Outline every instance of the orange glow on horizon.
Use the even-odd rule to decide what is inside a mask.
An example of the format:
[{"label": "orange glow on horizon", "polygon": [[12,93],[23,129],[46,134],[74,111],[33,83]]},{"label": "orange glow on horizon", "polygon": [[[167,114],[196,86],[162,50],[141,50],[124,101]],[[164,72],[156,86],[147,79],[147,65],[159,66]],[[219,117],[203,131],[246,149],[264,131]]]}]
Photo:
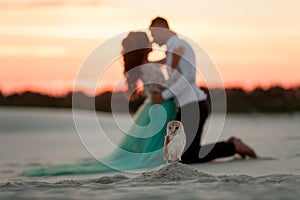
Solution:
[{"label": "orange glow on horizon", "polygon": [[[292,0],[282,1],[269,1],[233,2],[229,0],[219,1],[195,1],[187,0],[182,15],[177,15],[181,5],[170,0],[148,3],[135,0],[128,2],[117,0],[87,1],[75,1],[60,0],[56,1],[44,0],[39,2],[31,0],[25,2],[4,0],[0,4],[0,91],[6,95],[16,92],[33,91],[53,95],[62,95],[71,91],[81,65],[88,56],[99,44],[116,35],[131,30],[147,28],[152,18],[158,15],[165,17],[169,20],[172,29],[187,36],[203,47],[217,67],[226,87],[241,87],[247,90],[251,90],[256,87],[268,88],[272,86],[279,85],[285,88],[296,87],[300,86],[300,59],[299,55],[300,41],[300,29],[299,25],[300,17],[298,10],[300,2]],[[123,75],[123,67],[119,61],[107,72],[97,87],[96,93],[114,89],[115,85]],[[202,80],[197,79],[197,83],[204,85]],[[198,66],[201,72],[203,66]],[[88,90],[83,85],[82,90]],[[159,7],[154,5],[159,2]],[[116,48],[121,49],[121,44]]]}]

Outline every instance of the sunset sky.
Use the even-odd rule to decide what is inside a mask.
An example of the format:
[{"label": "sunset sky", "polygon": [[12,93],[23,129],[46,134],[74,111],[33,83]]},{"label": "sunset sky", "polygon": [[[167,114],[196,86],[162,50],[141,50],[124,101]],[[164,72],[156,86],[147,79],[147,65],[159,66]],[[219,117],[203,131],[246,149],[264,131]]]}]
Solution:
[{"label": "sunset sky", "polygon": [[[226,87],[240,86],[249,89],[257,86],[266,87],[274,85],[281,85],[285,87],[300,85],[300,0],[242,0],[177,0],[158,1],[126,0],[0,0],[0,90],[5,94],[27,90],[35,91],[58,95],[71,90],[79,68],[91,51],[103,42],[114,36],[131,30],[147,28],[151,19],[159,15],[167,18],[173,30],[187,36],[204,48],[218,69]],[[101,90],[113,87],[122,75],[123,69],[120,62],[112,69],[98,86]],[[121,50],[121,43],[114,48]]]}]

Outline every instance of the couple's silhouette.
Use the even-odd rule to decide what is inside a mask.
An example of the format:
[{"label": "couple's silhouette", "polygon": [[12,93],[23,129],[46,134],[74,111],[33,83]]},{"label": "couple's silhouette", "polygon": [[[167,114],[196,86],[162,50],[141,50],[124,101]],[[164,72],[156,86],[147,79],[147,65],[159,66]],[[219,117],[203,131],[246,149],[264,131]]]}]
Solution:
[{"label": "couple's silhouette", "polygon": [[[49,175],[72,174],[82,174],[108,172],[116,170],[127,170],[153,167],[165,163],[163,156],[163,146],[167,123],[172,120],[177,120],[181,121],[184,127],[187,138],[185,151],[182,156],[182,163],[200,163],[210,161],[217,158],[232,156],[238,154],[243,158],[247,157],[256,158],[256,153],[239,139],[233,137],[225,141],[215,143],[201,146],[201,137],[204,124],[209,114],[209,109],[207,103],[207,95],[195,84],[196,70],[195,58],[193,50],[187,42],[179,38],[176,33],[170,30],[168,22],[164,18],[158,17],[151,21],[149,29],[153,38],[153,42],[159,45],[166,45],[167,49],[165,58],[156,62],[150,62],[147,57],[152,50],[152,44],[145,32],[130,32],[122,42],[122,54],[124,62],[124,72],[127,82],[128,90],[125,94],[133,96],[136,91],[139,79],[143,82],[144,92],[147,97],[144,103],[138,110],[134,118],[134,125],[130,128],[118,145],[118,148],[108,155],[104,156],[100,163],[96,161],[86,161],[81,163],[41,167],[25,171],[22,175],[33,176]],[[163,64],[167,66],[168,78],[166,79],[162,72],[160,66]],[[154,106],[157,104],[161,106]]]},{"label": "couple's silhouette", "polygon": [[[203,127],[208,116],[209,112],[206,100],[208,96],[195,84],[196,70],[195,58],[193,50],[188,43],[178,37],[176,33],[170,30],[168,22],[164,18],[158,17],[152,20],[149,28],[154,42],[160,45],[166,45],[167,49],[165,59],[152,63],[148,61],[148,55],[151,51],[151,45],[145,32],[132,32],[123,40],[123,53],[125,70],[125,74],[127,78],[128,88],[132,93],[136,88],[137,79],[141,79],[144,85],[144,90],[148,99],[144,105],[161,104],[168,115],[167,119],[174,119],[181,121],[184,127],[187,137],[187,144],[182,159],[182,163],[197,163],[206,162],[218,158],[231,156],[238,154],[243,158],[247,156],[255,159],[256,155],[254,151],[239,139],[232,137],[226,141],[200,146]],[[162,63],[167,66],[168,78],[166,81],[157,63]],[[176,108],[176,114],[174,118],[174,109],[168,109],[167,104],[173,104]],[[151,146],[157,146],[161,149],[161,143],[156,143],[149,141]],[[128,46],[134,46],[136,50],[126,51]],[[135,116],[140,120],[149,116],[139,116]],[[158,109],[154,116],[159,116],[161,111]],[[146,108],[141,106],[140,112]],[[147,133],[153,130],[145,129]],[[141,131],[140,135],[145,134]],[[150,112],[147,109],[146,113]]]}]

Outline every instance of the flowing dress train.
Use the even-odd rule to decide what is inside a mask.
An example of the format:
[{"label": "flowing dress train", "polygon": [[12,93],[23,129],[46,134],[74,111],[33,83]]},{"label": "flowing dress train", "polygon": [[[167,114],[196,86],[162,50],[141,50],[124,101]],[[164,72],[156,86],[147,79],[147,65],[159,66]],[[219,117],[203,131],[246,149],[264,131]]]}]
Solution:
[{"label": "flowing dress train", "polygon": [[152,92],[158,89],[156,84],[151,85],[150,82],[159,83],[165,81],[158,67],[150,64],[140,69],[143,73],[142,80],[145,85],[143,90],[148,94],[148,98],[138,110],[134,118],[134,124],[123,137],[117,148],[111,153],[105,156],[101,160],[101,162],[95,159],[90,161],[84,161],[76,163],[67,164],[51,165],[40,166],[26,170],[20,175],[25,176],[51,176],[60,175],[83,174],[101,173],[146,168],[158,166],[164,163],[163,154],[163,148],[164,138],[166,134],[166,126],[168,121],[176,119],[176,108],[174,102],[171,100],[166,101],[158,105],[153,105],[150,100],[151,92]]}]

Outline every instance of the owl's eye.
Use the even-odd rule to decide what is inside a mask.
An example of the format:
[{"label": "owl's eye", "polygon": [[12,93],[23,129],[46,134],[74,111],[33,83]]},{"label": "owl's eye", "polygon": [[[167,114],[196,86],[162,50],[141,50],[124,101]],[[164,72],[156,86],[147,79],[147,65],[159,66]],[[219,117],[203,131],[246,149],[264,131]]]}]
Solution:
[{"label": "owl's eye", "polygon": [[171,130],[171,127],[168,128]]},{"label": "owl's eye", "polygon": [[177,130],[178,130],[179,127],[174,128]]}]

